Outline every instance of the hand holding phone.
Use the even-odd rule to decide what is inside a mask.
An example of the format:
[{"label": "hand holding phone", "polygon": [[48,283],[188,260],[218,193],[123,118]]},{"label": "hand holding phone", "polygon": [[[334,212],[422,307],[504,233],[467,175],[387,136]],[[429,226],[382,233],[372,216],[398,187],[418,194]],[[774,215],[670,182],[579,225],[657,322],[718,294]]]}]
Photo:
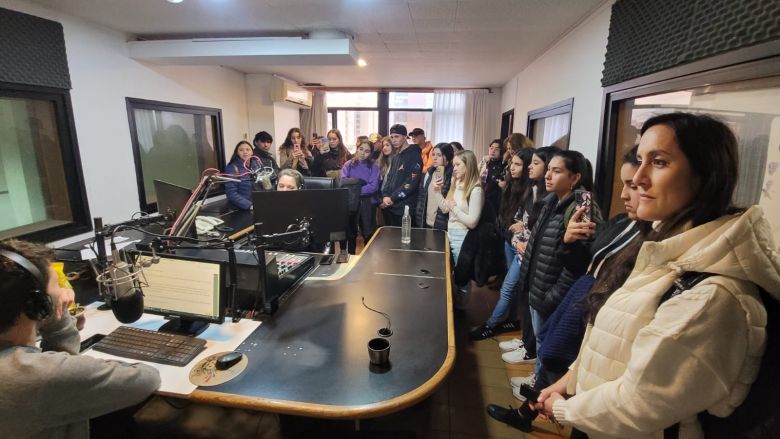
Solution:
[{"label": "hand holding phone", "polygon": [[575,201],[578,208],[586,207],[581,217],[581,222],[587,223],[591,222],[591,214],[592,196],[591,192],[587,191],[575,191]]}]

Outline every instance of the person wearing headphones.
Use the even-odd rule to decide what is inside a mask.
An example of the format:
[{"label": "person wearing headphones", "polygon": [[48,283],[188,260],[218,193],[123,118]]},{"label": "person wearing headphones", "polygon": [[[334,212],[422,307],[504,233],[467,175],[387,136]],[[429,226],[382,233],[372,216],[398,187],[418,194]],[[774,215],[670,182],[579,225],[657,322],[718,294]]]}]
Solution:
[{"label": "person wearing headphones", "polygon": [[[89,438],[89,419],[141,403],[161,385],[158,370],[146,365],[104,360],[79,355],[80,337],[75,325],[75,320],[68,312],[68,306],[74,301],[74,291],[58,286],[58,276],[50,265],[54,251],[42,245],[13,240],[0,243],[0,393],[0,437],[36,437]],[[36,346],[36,338],[39,333],[41,337],[40,347]]]},{"label": "person wearing headphones", "polygon": [[294,191],[299,190],[303,188],[303,175],[298,171],[293,169],[287,168],[280,171],[277,186],[277,191]]}]

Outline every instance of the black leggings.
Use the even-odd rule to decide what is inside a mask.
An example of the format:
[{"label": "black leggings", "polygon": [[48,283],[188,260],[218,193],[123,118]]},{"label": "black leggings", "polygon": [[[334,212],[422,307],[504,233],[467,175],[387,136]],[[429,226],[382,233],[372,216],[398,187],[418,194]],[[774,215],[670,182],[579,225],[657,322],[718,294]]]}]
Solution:
[{"label": "black leggings", "polygon": [[356,240],[359,231],[366,245],[377,229],[376,218],[376,205],[373,204],[370,197],[361,197],[359,208],[357,212],[350,214],[348,222],[347,239],[340,241],[340,246],[342,250],[347,249],[350,254],[356,254]]}]

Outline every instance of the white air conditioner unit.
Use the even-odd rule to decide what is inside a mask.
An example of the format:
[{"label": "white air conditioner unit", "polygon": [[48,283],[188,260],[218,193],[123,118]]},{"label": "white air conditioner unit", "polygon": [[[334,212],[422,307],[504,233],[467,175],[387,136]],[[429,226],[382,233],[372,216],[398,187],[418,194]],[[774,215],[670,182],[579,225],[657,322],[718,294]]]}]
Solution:
[{"label": "white air conditioner unit", "polygon": [[312,93],[296,84],[277,78],[275,78],[274,84],[274,88],[272,96],[275,102],[287,102],[295,104],[305,108],[311,108],[312,102]]}]

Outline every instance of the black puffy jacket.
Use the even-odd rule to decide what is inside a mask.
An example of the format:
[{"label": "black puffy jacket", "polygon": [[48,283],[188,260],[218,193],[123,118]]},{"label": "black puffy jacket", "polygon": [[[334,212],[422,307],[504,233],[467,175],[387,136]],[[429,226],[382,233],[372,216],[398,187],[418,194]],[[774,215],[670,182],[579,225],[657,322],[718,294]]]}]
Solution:
[{"label": "black puffy jacket", "polygon": [[561,302],[569,289],[576,279],[575,275],[564,267],[562,256],[563,248],[563,238],[566,227],[565,220],[566,209],[574,202],[574,194],[570,195],[559,202],[555,193],[550,193],[544,198],[541,210],[534,224],[531,235],[526,248],[521,266],[521,279],[523,283],[523,294],[529,294],[529,305],[546,318],[550,316]]}]

